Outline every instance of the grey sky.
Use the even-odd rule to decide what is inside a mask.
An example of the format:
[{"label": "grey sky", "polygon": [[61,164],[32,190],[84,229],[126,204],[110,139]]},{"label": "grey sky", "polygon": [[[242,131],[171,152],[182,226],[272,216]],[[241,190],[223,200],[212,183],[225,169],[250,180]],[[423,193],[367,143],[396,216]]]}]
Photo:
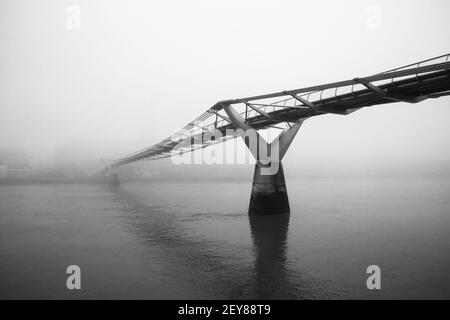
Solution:
[{"label": "grey sky", "polygon": [[[234,1],[48,1],[2,0],[0,6],[0,148],[25,148],[33,158],[52,159],[54,148],[69,143],[83,145],[93,158],[119,156],[158,142],[208,108],[218,100],[295,88],[373,74],[387,69],[450,52],[449,20],[450,2],[446,0],[415,1],[407,0],[385,1],[347,0],[343,1]],[[307,120],[284,161],[292,168],[303,165],[331,171],[336,167],[371,167],[409,164],[440,165],[450,160],[450,97],[414,105],[399,104],[370,108],[345,117],[328,115]],[[66,25],[68,17],[66,10],[72,4],[81,8],[81,29],[69,30]],[[380,8],[380,28],[368,28],[372,6]]]}]

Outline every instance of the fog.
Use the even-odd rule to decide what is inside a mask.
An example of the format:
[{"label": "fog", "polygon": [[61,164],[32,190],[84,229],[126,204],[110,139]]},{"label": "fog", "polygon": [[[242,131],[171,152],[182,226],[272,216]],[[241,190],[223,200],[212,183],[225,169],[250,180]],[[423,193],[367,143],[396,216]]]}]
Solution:
[{"label": "fog", "polygon": [[[450,41],[448,36],[450,4],[448,0],[413,1],[409,0],[383,1],[348,0],[344,1],[176,1],[48,1],[2,0],[0,4],[0,150],[23,150],[33,167],[50,170],[60,154],[87,169],[97,166],[100,158],[114,159],[159,142],[220,100],[273,92],[364,76],[450,52]],[[413,105],[401,103],[364,109],[348,116],[327,115],[306,120],[283,162],[287,172],[294,175],[311,174],[351,176],[356,173],[448,174],[450,170],[450,97],[442,97]],[[145,163],[146,167],[163,169],[171,165],[169,160]],[[70,25],[73,8],[80,11],[79,25]],[[196,168],[198,176],[211,171]],[[224,170],[229,176],[233,170]]]}]

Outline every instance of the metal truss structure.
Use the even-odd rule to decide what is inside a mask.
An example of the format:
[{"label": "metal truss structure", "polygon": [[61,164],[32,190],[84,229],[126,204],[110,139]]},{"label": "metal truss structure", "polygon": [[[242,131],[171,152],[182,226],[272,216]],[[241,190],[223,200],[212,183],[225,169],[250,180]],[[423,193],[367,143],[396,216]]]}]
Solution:
[{"label": "metal truss structure", "polygon": [[[189,152],[235,138],[235,136],[227,133],[227,129],[237,129],[224,110],[229,106],[233,106],[249,126],[257,130],[271,128],[283,129],[310,117],[327,114],[347,115],[362,108],[399,102],[416,103],[432,98],[450,95],[450,54],[440,56],[370,76],[309,87],[237,99],[226,100],[218,102],[205,112],[169,137],[150,147],[116,160],[104,161],[109,171],[129,163],[141,160],[153,160],[170,157],[173,152],[182,153]],[[219,131],[223,137],[215,140],[203,139],[205,135],[215,130]],[[185,144],[187,147],[178,147]],[[193,143],[184,144],[188,141]]]}]

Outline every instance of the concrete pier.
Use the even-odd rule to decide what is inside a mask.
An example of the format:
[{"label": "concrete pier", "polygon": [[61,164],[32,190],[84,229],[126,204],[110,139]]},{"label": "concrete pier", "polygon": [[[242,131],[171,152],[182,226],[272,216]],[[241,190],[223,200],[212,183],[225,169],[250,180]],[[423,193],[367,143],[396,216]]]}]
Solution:
[{"label": "concrete pier", "polygon": [[285,214],[290,212],[290,208],[289,203],[283,168],[280,161],[278,172],[274,175],[262,175],[261,170],[263,166],[260,164],[256,164],[254,174],[252,189],[249,207],[249,215],[266,215]]}]

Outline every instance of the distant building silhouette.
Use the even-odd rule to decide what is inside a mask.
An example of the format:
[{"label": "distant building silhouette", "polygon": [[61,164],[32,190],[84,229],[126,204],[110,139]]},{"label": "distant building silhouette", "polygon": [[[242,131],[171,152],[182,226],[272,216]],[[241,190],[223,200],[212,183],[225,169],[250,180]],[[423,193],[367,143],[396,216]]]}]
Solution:
[{"label": "distant building silhouette", "polygon": [[0,149],[0,178],[17,179],[23,179],[30,178],[33,172],[29,162],[28,156],[24,150],[16,149]]}]

